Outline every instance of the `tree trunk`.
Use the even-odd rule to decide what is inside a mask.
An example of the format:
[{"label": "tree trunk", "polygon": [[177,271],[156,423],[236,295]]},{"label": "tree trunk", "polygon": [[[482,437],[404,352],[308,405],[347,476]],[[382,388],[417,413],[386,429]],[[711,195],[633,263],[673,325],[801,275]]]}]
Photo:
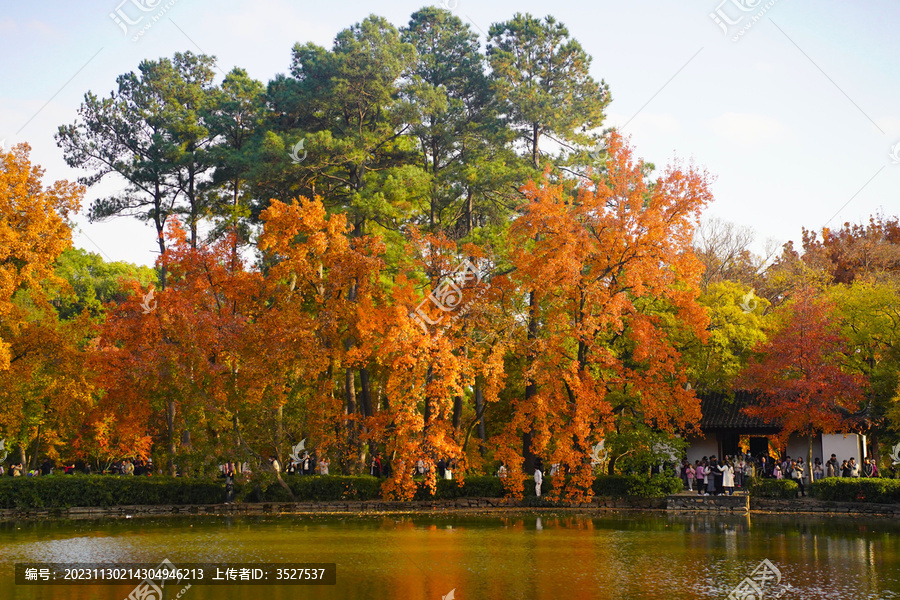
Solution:
[{"label": "tree trunk", "polygon": [[360,399],[362,411],[366,417],[374,417],[373,404],[372,404],[368,369],[362,367],[359,372],[361,385]]},{"label": "tree trunk", "polygon": [[467,188],[466,213],[466,235],[470,235],[473,229],[473,194],[471,188]]},{"label": "tree trunk", "polygon": [[[358,453],[355,421],[355,417],[357,410],[355,384],[355,379],[353,370],[349,367],[345,369],[345,399],[344,408],[348,449],[348,457],[355,457]],[[356,474],[356,461],[355,458],[350,462],[344,461],[343,471],[345,475]]]},{"label": "tree trunk", "polygon": [[454,399],[452,415],[452,425],[454,429],[458,434],[461,423],[462,409],[462,396],[455,396]]},{"label": "tree trunk", "polygon": [[879,476],[881,475],[880,456],[880,452],[877,433],[873,430],[870,430],[869,435],[869,444],[868,444],[871,449],[871,457],[874,461],[879,471]]},{"label": "tree trunk", "polygon": [[[154,219],[160,256],[164,255],[166,250],[165,233],[165,228],[166,216],[162,214],[162,202],[163,194],[158,183],[155,188],[154,205],[155,210]],[[166,288],[167,271],[165,266],[159,266],[159,282],[161,290]]]},{"label": "tree trunk", "polygon": [[[372,400],[369,378],[369,373],[367,368],[361,368],[359,372],[361,385],[360,396],[361,411],[365,418],[374,417],[374,406]],[[374,439],[370,439],[368,443],[368,448],[371,455],[377,454],[377,446]],[[368,433],[368,424],[365,420],[362,425],[362,430],[366,437]],[[361,446],[361,454],[359,459],[362,465],[365,465],[365,457],[362,453],[363,451]]]},{"label": "tree trunk", "polygon": [[429,365],[426,375],[426,391],[424,401],[423,427],[425,435],[427,435],[431,420],[431,400],[428,391],[429,385],[433,376],[433,369],[432,365]]},{"label": "tree trunk", "polygon": [[484,456],[486,452],[486,432],[484,414],[484,404],[483,393],[480,385],[476,385],[475,392],[476,412],[478,419],[478,435],[481,441],[479,445],[479,451],[482,456]]},{"label": "tree trunk", "polygon": [[[531,402],[537,393],[537,386],[533,379],[529,379],[527,374],[530,370],[534,359],[533,354],[530,350],[526,360],[525,370],[526,374],[525,378],[527,382],[525,387],[524,396],[524,403],[526,407],[530,407]],[[537,304],[535,292],[531,290],[529,298],[529,317],[527,338],[530,344],[537,336]],[[522,450],[524,459],[523,468],[526,474],[534,473],[534,462],[535,456],[531,448],[531,437],[530,432],[523,432],[523,446]]]},{"label": "tree trunk", "polygon": [[275,452],[274,454],[280,465],[284,465],[285,463],[282,459],[283,431],[283,405],[279,405],[275,411],[274,438]]},{"label": "tree trunk", "polygon": [[174,399],[170,399],[167,404],[167,423],[168,441],[167,448],[168,460],[167,465],[169,476],[174,477],[176,473],[175,462],[176,443],[175,440],[175,416],[176,408]]},{"label": "tree trunk", "polygon": [[34,451],[29,462],[30,467],[29,465],[28,469],[31,470],[36,469],[38,465],[37,464],[40,448],[41,435],[42,431],[42,423],[39,423],[36,437]]},{"label": "tree trunk", "polygon": [[26,457],[24,444],[18,444],[18,454],[19,458],[17,464],[23,465],[23,469],[27,463],[27,457]]},{"label": "tree trunk", "polygon": [[808,481],[810,485],[813,483],[813,448],[814,434],[808,434],[808,449],[807,466],[805,470],[809,475]]}]

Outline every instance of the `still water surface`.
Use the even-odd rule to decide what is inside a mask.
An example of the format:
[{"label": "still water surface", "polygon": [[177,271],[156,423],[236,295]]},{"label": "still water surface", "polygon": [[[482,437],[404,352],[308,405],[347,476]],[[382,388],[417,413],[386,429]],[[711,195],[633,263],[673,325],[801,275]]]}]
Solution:
[{"label": "still water surface", "polygon": [[[794,516],[673,516],[662,514],[600,514],[543,513],[539,515],[324,517],[313,516],[152,518],[117,520],[0,523],[0,598],[15,600],[124,600],[134,585],[27,586],[14,584],[13,565],[18,562],[70,563],[75,562],[158,563],[167,558],[173,563],[270,563],[331,562],[337,565],[336,586],[221,586],[195,585],[181,593],[179,600],[286,599],[441,600],[452,592],[454,600],[725,599],[766,558],[781,572],[781,584],[769,583],[764,598],[829,599],[900,599],[900,523],[887,519],[809,518]],[[166,586],[165,599],[175,599],[184,586]]]}]

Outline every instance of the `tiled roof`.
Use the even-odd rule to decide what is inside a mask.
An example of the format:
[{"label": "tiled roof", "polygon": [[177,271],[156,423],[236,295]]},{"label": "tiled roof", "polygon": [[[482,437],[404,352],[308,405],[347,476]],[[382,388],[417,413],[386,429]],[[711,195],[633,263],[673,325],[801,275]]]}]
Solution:
[{"label": "tiled roof", "polygon": [[701,423],[701,429],[706,431],[727,429],[732,430],[763,430],[774,432],[779,429],[777,425],[769,423],[759,418],[751,418],[740,409],[758,403],[756,393],[745,391],[736,391],[732,394],[718,393],[699,393],[702,414]]}]

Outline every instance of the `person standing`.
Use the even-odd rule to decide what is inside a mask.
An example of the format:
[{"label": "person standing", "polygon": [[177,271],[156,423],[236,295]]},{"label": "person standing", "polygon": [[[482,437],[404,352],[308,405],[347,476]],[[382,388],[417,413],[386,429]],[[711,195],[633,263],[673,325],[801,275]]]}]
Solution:
[{"label": "person standing", "polygon": [[844,460],[841,465],[841,477],[848,478],[851,476],[851,471],[850,466],[848,461]]},{"label": "person standing", "polygon": [[706,460],[705,458],[701,461],[697,461],[695,469],[696,473],[697,487],[698,495],[704,495],[705,486],[706,468]]},{"label": "person standing", "polygon": [[300,470],[302,475],[309,475],[312,469],[311,464],[311,460],[310,456],[308,452],[304,452],[303,456],[301,460],[301,468]]},{"label": "person standing", "polygon": [[724,494],[724,490],[723,479],[724,473],[722,469],[725,463],[729,461],[729,457],[727,455],[721,460],[717,460],[717,467],[714,473],[715,479],[716,495]]},{"label": "person standing", "polygon": [[497,472],[497,476],[500,478],[506,478],[507,476],[507,468],[504,463],[505,462],[501,461]]},{"label": "person standing", "polygon": [[229,461],[224,465],[223,472],[225,479],[225,504],[231,504],[234,500],[234,488],[235,466],[233,462]]},{"label": "person standing", "polygon": [[718,463],[715,456],[711,456],[706,470],[707,494],[713,496],[717,495],[717,474],[721,474]]},{"label": "person standing", "polygon": [[848,463],[850,470],[850,478],[860,478],[860,470],[859,466],[856,462],[854,457],[851,457]]},{"label": "person standing", "polygon": [[319,475],[329,475],[329,462],[326,457],[320,459],[318,467],[319,467]]},{"label": "person standing", "polygon": [[825,474],[825,472],[820,458],[816,457],[814,460],[813,473],[813,482],[817,481],[823,478]]},{"label": "person standing", "polygon": [[688,491],[693,491],[693,487],[696,474],[696,470],[694,466],[687,462],[685,470],[686,474],[687,488]]},{"label": "person standing", "polygon": [[735,477],[735,487],[740,488],[744,487],[744,482],[747,470],[747,463],[743,454],[740,454],[737,462],[734,467]]},{"label": "person standing", "polygon": [[543,479],[543,466],[542,459],[538,457],[535,460],[535,471],[534,475],[536,496],[539,497],[541,496],[541,487]]},{"label": "person standing", "polygon": [[370,468],[370,475],[381,478],[381,464],[380,460],[377,455],[373,454],[371,463]]},{"label": "person standing", "polygon": [[735,481],[734,473],[735,475],[734,467],[730,460],[726,460],[723,465],[719,467],[723,477],[722,484],[722,488],[729,496],[733,496]]},{"label": "person standing", "polygon": [[802,478],[805,485],[809,483],[809,479],[810,474],[807,469],[807,466],[802,457],[798,457],[796,462],[803,474]]},{"label": "person standing", "polygon": [[805,489],[804,485],[805,471],[803,463],[799,461],[792,461],[791,470],[791,477],[797,482],[799,489],[799,493],[801,497],[805,497]]},{"label": "person standing", "polygon": [[868,457],[864,459],[863,472],[863,476],[867,478],[871,478],[876,477],[876,472],[874,462],[874,460]]},{"label": "person standing", "polygon": [[825,470],[825,477],[837,477],[841,476],[840,472],[840,468],[835,454],[832,454],[830,458],[826,463]]}]

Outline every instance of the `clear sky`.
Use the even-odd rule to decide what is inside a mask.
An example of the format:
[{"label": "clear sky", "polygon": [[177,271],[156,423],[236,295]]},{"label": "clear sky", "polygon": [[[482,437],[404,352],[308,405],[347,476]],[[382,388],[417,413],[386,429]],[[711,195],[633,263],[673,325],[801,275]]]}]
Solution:
[{"label": "clear sky", "polygon": [[[865,222],[872,213],[900,214],[900,61],[897,33],[900,22],[900,2],[889,0],[858,2],[779,0],[600,0],[581,2],[441,0],[435,4],[452,10],[484,37],[489,26],[518,12],[557,17],[593,57],[592,75],[609,83],[612,96],[607,124],[623,127],[641,157],[661,167],[675,157],[692,161],[715,175],[715,201],[706,214],[754,228],[760,250],[766,239],[799,241],[802,227],[819,229],[827,223]],[[58,126],[73,122],[85,91],[106,97],[114,89],[116,76],[136,69],[141,60],[169,57],[180,50],[215,55],[223,73],[238,65],[265,84],[274,74],[287,72],[293,43],[310,41],[330,48],[336,33],[374,13],[383,16],[399,27],[423,4],[415,1],[339,2],[296,0],[99,0],[59,3],[36,3],[0,0],[0,138],[7,146],[25,140],[32,146],[32,160],[46,168],[47,181],[80,176],[66,166],[53,138]],[[128,218],[93,224],[80,216],[74,243],[112,259],[151,265],[155,259],[153,230]],[[84,207],[105,190],[89,189]]]}]

